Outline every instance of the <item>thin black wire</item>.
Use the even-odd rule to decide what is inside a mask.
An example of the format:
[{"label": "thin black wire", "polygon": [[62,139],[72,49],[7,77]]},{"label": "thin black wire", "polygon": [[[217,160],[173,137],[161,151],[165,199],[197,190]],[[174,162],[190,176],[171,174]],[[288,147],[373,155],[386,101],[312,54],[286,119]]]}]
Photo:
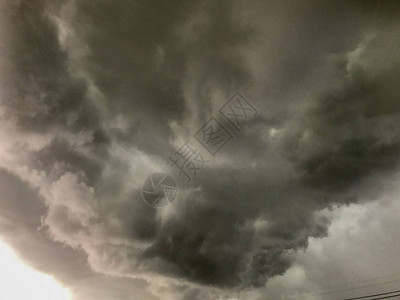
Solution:
[{"label": "thin black wire", "polygon": [[398,279],[396,280],[388,281],[380,283],[376,283],[362,286],[357,287],[353,287],[345,289],[339,290],[334,290],[321,293],[315,295],[325,295],[335,293],[348,291],[352,290],[361,289],[363,288],[376,286],[385,285],[390,283],[399,282],[400,280],[400,279]]},{"label": "thin black wire", "polygon": [[400,294],[396,294],[396,295],[387,296],[383,297],[370,299],[371,300],[375,300],[386,299],[395,297],[399,296],[400,298]]},{"label": "thin black wire", "polygon": [[[400,281],[400,279],[395,279],[397,280],[393,280],[379,283],[375,283],[361,286],[355,287],[351,287],[343,289],[332,290],[319,293],[315,294],[311,293],[305,293],[300,295],[301,296],[309,297],[313,298],[318,296],[322,296],[332,294],[360,289],[371,287],[386,285],[391,283],[398,282]],[[368,280],[369,281],[375,280],[379,280],[379,278],[374,279]],[[390,277],[388,276],[386,277],[381,277],[382,279],[385,278]],[[288,297],[291,298],[296,297],[294,296],[292,297]],[[374,299],[368,299],[371,300],[376,300]],[[296,296],[297,298],[299,295]]]},{"label": "thin black wire", "polygon": [[363,299],[377,296],[390,295],[388,294],[399,293],[400,291],[400,290],[395,290],[397,291],[394,291],[382,293],[369,295],[356,297],[343,299],[346,300],[350,300]]},{"label": "thin black wire", "polygon": [[342,286],[344,288],[345,286],[359,284],[366,283],[372,281],[377,281],[385,279],[389,279],[394,277],[396,278],[400,276],[400,273],[395,273],[385,276],[378,277],[362,280],[351,282],[346,283],[341,285],[335,286],[338,287]]},{"label": "thin black wire", "polygon": [[377,281],[385,279],[389,279],[395,277],[395,278],[400,276],[400,273],[396,272],[398,273],[393,273],[389,275],[372,278],[368,279],[350,282],[342,283],[343,284],[338,284],[331,286],[327,286],[326,288],[330,289],[343,288],[354,285],[365,283],[372,281]]}]

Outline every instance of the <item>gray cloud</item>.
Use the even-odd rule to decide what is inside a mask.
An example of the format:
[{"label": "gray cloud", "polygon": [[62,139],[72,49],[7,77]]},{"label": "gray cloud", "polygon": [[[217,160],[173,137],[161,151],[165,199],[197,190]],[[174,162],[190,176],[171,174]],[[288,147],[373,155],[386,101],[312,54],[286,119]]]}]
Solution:
[{"label": "gray cloud", "polygon": [[[33,199],[25,204],[5,204],[5,212],[19,207],[17,216],[6,224],[12,227],[31,209],[36,212],[25,223],[33,240],[66,253],[60,260],[89,262],[82,282],[71,281],[72,274],[79,274],[80,267],[73,265],[69,271],[57,270],[59,264],[41,257],[25,259],[41,262],[53,273],[72,286],[79,286],[77,293],[81,299],[95,298],[95,280],[110,285],[110,298],[127,299],[133,291],[126,286],[143,278],[150,284],[149,291],[155,294],[170,293],[170,298],[197,299],[224,297],[228,288],[262,287],[270,279],[285,273],[291,266],[294,252],[307,248],[310,238],[321,238],[327,235],[331,219],[316,212],[330,207],[379,197],[383,190],[382,180],[396,170],[399,150],[399,108],[396,82],[399,72],[398,6],[393,2],[361,1],[332,2],[302,1],[295,4],[233,1],[170,1],[163,3],[148,1],[99,1],[23,1],[2,4],[3,23],[9,33],[2,36],[2,77],[1,136],[8,141],[0,146],[1,167],[13,176],[19,178],[18,184],[29,190],[19,198]],[[149,174],[169,168],[167,158],[181,140],[185,140],[222,105],[233,90],[243,91],[258,108],[260,116],[245,126],[239,136],[197,177],[189,194],[183,187],[179,197],[165,210],[153,210],[140,200],[140,186]],[[23,251],[27,245],[14,242],[15,247]],[[170,290],[158,286],[169,285]]]},{"label": "gray cloud", "polygon": [[87,263],[87,257],[83,251],[76,251],[59,243],[52,241],[44,229],[40,229],[41,225],[41,217],[46,215],[47,208],[35,191],[27,187],[25,183],[21,181],[16,177],[4,171],[0,171],[0,188],[2,192],[0,203],[2,214],[0,218],[1,229],[0,233],[3,241],[7,242],[17,252],[18,256],[38,270],[53,275],[65,285],[71,289],[72,295],[78,299],[132,299],[133,295],[146,299],[156,299],[144,290],[145,281],[137,279],[124,279],[116,278],[112,279],[99,273],[93,272]]}]

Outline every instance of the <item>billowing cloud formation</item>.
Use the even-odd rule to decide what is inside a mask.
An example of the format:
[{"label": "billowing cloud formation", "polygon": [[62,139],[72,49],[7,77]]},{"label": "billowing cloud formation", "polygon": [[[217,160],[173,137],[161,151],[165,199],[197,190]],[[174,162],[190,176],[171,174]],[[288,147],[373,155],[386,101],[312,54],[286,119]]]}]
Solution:
[{"label": "billowing cloud formation", "polygon": [[[46,243],[60,242],[72,248],[70,255],[86,256],[90,270],[119,279],[145,278],[162,286],[165,279],[183,291],[188,284],[219,288],[264,286],[268,279],[284,274],[291,265],[293,252],[307,248],[309,237],[322,238],[327,234],[330,219],[316,212],[334,206],[379,197],[383,179],[398,167],[400,141],[400,109],[396,83],[400,72],[398,6],[390,2],[370,1],[341,1],[323,4],[318,1],[266,3],[235,1],[34,1],[2,2],[1,69],[1,136],[3,141],[0,145],[1,167],[23,184],[41,205],[33,205],[32,223],[47,233]],[[176,201],[164,210],[153,210],[141,200],[140,187],[149,174],[169,169],[168,155],[218,110],[234,90],[242,90],[259,110],[259,117],[245,126],[240,134],[196,177],[191,189],[182,187]],[[213,290],[190,289],[182,299],[213,297]]]}]

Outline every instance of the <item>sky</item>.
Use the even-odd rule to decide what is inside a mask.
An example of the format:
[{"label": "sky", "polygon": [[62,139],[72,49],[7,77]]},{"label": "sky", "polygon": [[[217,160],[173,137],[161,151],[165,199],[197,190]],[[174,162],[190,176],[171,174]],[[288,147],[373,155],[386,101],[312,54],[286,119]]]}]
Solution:
[{"label": "sky", "polygon": [[58,283],[50,276],[40,273],[28,267],[22,262],[18,258],[8,246],[3,243],[0,243],[0,259],[1,263],[0,280],[3,283],[0,291],[0,299],[36,299],[51,300],[55,299],[70,300],[71,296],[69,292]]},{"label": "sky", "polygon": [[[105,299],[181,300],[234,299],[340,299],[396,290],[400,280],[400,236],[399,169],[400,153],[400,104],[398,91],[400,70],[400,6],[398,1],[360,0],[300,0],[296,1],[222,0],[163,1],[147,0],[0,0],[0,226],[0,273],[10,269],[21,275],[25,287],[38,278],[48,281],[37,293],[60,293],[52,299],[67,297],[78,300]],[[156,184],[158,194],[177,186],[164,207],[155,207],[145,201],[142,191],[156,177],[168,178],[168,186]],[[22,296],[2,296],[2,292],[11,285],[0,279],[0,299],[26,299]],[[190,160],[176,162],[183,149],[191,152]]]}]

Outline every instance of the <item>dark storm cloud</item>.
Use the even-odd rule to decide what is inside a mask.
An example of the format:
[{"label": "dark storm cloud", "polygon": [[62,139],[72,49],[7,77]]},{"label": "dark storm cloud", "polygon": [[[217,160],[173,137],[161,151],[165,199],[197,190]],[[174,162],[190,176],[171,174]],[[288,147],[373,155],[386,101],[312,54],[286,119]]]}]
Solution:
[{"label": "dark storm cloud", "polygon": [[192,192],[177,208],[179,216],[166,222],[159,230],[154,244],[145,251],[145,260],[158,257],[179,267],[177,274],[202,283],[225,286],[246,285],[262,286],[269,277],[283,274],[290,265],[286,251],[306,247],[309,236],[320,237],[326,235],[327,221],[314,218],[313,211],[323,206],[318,200],[318,194],[304,189],[286,179],[285,188],[273,182],[274,178],[270,179],[268,173],[277,171],[270,167],[253,170],[241,168],[240,172],[220,169],[204,173],[204,177],[198,179],[201,192]]},{"label": "dark storm cloud", "polygon": [[[373,71],[356,63],[354,67],[348,70],[350,61],[339,62],[339,68],[343,78],[338,87],[312,101],[298,120],[287,129],[283,138],[285,153],[296,165],[304,182],[319,188],[337,191],[353,186],[359,180],[378,170],[395,169],[398,164],[400,145],[400,130],[399,123],[400,103],[397,93],[397,79],[400,74],[400,67],[398,59],[393,65]],[[380,39],[374,39],[365,47],[372,48],[370,52],[381,46]],[[394,38],[391,42],[398,46],[398,38]]]},{"label": "dark storm cloud", "polygon": [[[133,143],[140,149],[159,155],[172,151],[167,139],[173,134],[168,125],[172,120],[182,123],[184,114],[188,113],[182,90],[183,82],[188,72],[189,61],[196,64],[203,70],[197,90],[203,102],[207,101],[207,84],[217,82],[227,88],[245,83],[246,77],[246,68],[240,64],[240,57],[236,52],[235,47],[246,42],[249,36],[249,29],[236,25],[231,14],[232,4],[228,1],[220,1],[216,3],[205,1],[170,1],[161,3],[157,1],[120,1],[113,3],[106,1],[96,1],[86,2],[82,1],[74,3],[74,9],[61,8],[61,17],[65,17],[67,24],[79,24],[80,28],[75,28],[76,39],[82,39],[91,53],[79,60],[80,67],[87,72],[94,83],[101,91],[106,99],[105,106],[109,114],[114,116],[118,115],[126,121],[126,133],[120,132],[118,137],[125,143]],[[204,108],[200,106],[200,111],[194,112],[201,114],[201,110],[207,110],[207,103]]]},{"label": "dark storm cloud", "polygon": [[68,114],[72,112],[78,115],[76,127],[70,129],[81,130],[86,127],[96,128],[96,116],[90,113],[90,103],[84,101],[85,85],[81,80],[71,78],[67,71],[66,53],[60,50],[57,34],[56,27],[46,16],[47,2],[43,1],[32,2],[26,1],[15,2],[8,16],[6,26],[9,30],[3,56],[4,61],[3,66],[8,75],[2,83],[2,87],[8,97],[4,97],[4,102],[8,107],[7,113],[16,117],[23,130],[45,131],[57,126],[66,125]]},{"label": "dark storm cloud", "polygon": [[[272,150],[268,150],[265,142],[265,151],[252,158],[258,167],[253,167],[234,160],[236,168],[229,166],[205,171],[198,184],[200,192],[192,194],[178,210],[182,218],[168,221],[160,232],[156,243],[147,251],[146,256],[153,258],[158,257],[179,266],[179,275],[204,283],[226,286],[240,284],[263,285],[269,277],[284,273],[290,265],[286,255],[288,251],[307,247],[309,237],[322,237],[326,235],[330,220],[313,218],[313,213],[334,203],[346,203],[359,200],[360,196],[365,194],[365,187],[358,186],[362,181],[383,171],[396,169],[399,156],[398,98],[396,92],[396,82],[399,57],[394,58],[395,64],[387,68],[368,59],[369,54],[378,51],[378,55],[385,55],[386,51],[391,52],[384,46],[397,47],[397,40],[387,40],[398,30],[392,28],[387,35],[383,34],[368,40],[334,59],[333,63],[335,76],[332,85],[336,87],[332,92],[328,92],[316,99],[312,97],[301,105],[296,117],[283,128],[278,130],[278,134],[269,144]],[[228,150],[230,157],[236,151],[241,150],[245,158],[254,153],[250,140],[239,138],[238,143],[247,142]],[[276,156],[273,150],[277,150],[293,164],[286,161],[276,165],[270,163]],[[263,134],[260,130],[253,145],[262,144]],[[266,223],[265,228],[257,233],[257,221]],[[375,189],[379,191],[377,183]]]},{"label": "dark storm cloud", "polygon": [[[225,288],[232,287],[263,286],[269,278],[283,274],[291,265],[290,253],[307,247],[309,237],[325,237],[330,221],[316,215],[315,211],[356,200],[366,191],[365,179],[373,181],[397,166],[400,142],[399,103],[396,88],[400,67],[398,28],[392,24],[397,11],[396,5],[373,1],[330,2],[302,1],[295,4],[230,1],[97,1],[21,1],[5,6],[6,25],[10,33],[3,39],[1,64],[8,75],[2,75],[3,120],[12,131],[7,145],[1,147],[2,167],[19,177],[38,193],[40,204],[30,220],[49,234],[39,238],[46,244],[55,241],[71,246],[71,260],[79,260],[84,252],[91,269],[116,277],[140,276],[161,285],[160,274],[171,279],[173,289],[182,292],[182,300],[214,296],[201,289],[184,289],[183,285],[195,284]],[[183,195],[165,210],[155,211],[140,200],[140,186],[147,175],[166,167],[165,159],[175,148],[173,141],[186,138],[224,102],[224,98],[237,89],[244,90],[261,114],[258,119],[246,125],[239,136],[196,179],[191,193]],[[95,297],[95,293],[89,289],[81,291],[81,297]],[[111,279],[116,289],[123,288],[127,282]],[[126,294],[115,293],[111,297],[127,299]],[[20,198],[33,198],[29,193]]]},{"label": "dark storm cloud", "polygon": [[[135,203],[133,208],[121,188],[123,182],[114,180],[105,182],[98,178],[106,167],[120,175],[128,172],[124,158],[118,157],[110,158],[108,152],[102,150],[110,142],[110,138],[118,140],[124,147],[134,146],[139,149],[163,154],[173,148],[167,144],[171,133],[167,122],[176,119],[179,123],[185,110],[182,92],[182,84],[189,59],[202,66],[202,82],[219,82],[227,87],[236,85],[245,79],[245,70],[230,57],[239,58],[232,47],[247,40],[246,30],[237,28],[231,17],[232,8],[229,2],[211,3],[166,3],[161,6],[145,2],[120,1],[115,5],[105,1],[68,3],[64,6],[57,3],[49,5],[44,1],[36,4],[21,1],[15,5],[10,13],[9,27],[13,33],[8,43],[7,58],[14,62],[9,68],[11,85],[4,88],[7,93],[5,104],[8,114],[17,116],[17,128],[24,132],[44,132],[54,136],[50,142],[33,153],[22,149],[32,169],[46,171],[48,187],[37,182],[40,192],[48,197],[47,204],[51,207],[43,223],[51,228],[51,236],[56,240],[85,248],[80,239],[88,238],[84,232],[84,226],[93,226],[94,210],[91,204],[85,203],[93,194],[90,187],[85,182],[96,187],[95,194],[103,199],[113,196],[123,200],[117,205],[109,201],[101,204],[96,213],[100,219],[111,220],[115,217],[124,227],[116,232],[116,238],[136,238],[140,241],[154,237],[158,224],[152,220],[155,213]],[[100,116],[107,118],[119,116],[125,121],[124,130],[115,130],[105,122],[100,122]],[[75,60],[74,51],[69,46],[77,40],[83,40],[89,54]],[[90,94],[91,83],[96,87],[104,100],[106,115],[102,114]],[[62,30],[71,31],[73,36],[63,39]],[[199,19],[182,30],[181,26],[189,22],[190,18]],[[88,74],[89,79],[77,75],[78,70]],[[83,202],[67,203],[71,197]],[[127,196],[138,198],[137,194],[128,193]],[[67,27],[78,24],[83,27]],[[186,40],[187,35],[195,40]],[[155,135],[157,142],[151,141]]]},{"label": "dark storm cloud", "polygon": [[0,171],[0,189],[2,193],[0,200],[0,206],[3,213],[0,218],[0,229],[2,240],[6,242],[17,252],[18,256],[39,271],[50,274],[68,286],[72,288],[72,294],[79,299],[114,299],[118,297],[130,300],[133,294],[144,299],[156,299],[137,288],[145,284],[143,280],[129,279],[120,280],[119,278],[112,279],[92,271],[86,261],[86,256],[83,251],[76,251],[50,240],[44,230],[40,229],[41,217],[46,214],[46,207],[36,192],[28,187],[16,177],[6,172]]}]

